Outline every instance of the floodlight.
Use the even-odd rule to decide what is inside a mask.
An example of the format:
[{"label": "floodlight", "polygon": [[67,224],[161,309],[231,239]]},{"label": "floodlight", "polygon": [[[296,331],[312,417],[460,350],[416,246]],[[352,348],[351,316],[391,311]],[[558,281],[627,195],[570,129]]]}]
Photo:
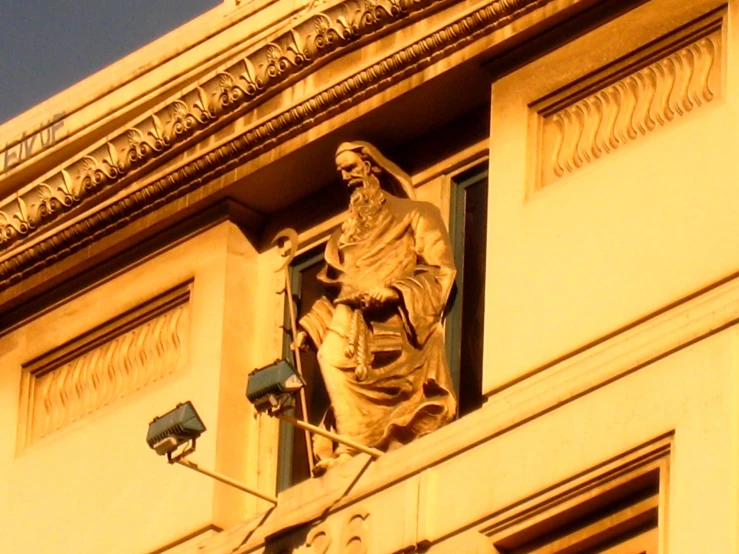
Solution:
[{"label": "floodlight", "polygon": [[191,449],[194,450],[194,441],[207,429],[198,415],[191,401],[183,403],[177,404],[176,408],[164,415],[156,418],[150,423],[147,435],[147,444],[160,455],[166,454],[170,463],[177,461],[171,456],[176,449],[182,445],[192,441]]},{"label": "floodlight", "polygon": [[383,453],[379,450],[362,445],[350,439],[298,419],[285,413],[286,409],[295,406],[295,393],[299,391],[305,386],[305,382],[288,361],[284,360],[279,360],[268,366],[253,371],[249,376],[246,392],[247,399],[253,404],[258,411],[267,413],[303,430],[320,435],[375,457],[379,457]]},{"label": "floodlight", "polygon": [[247,398],[255,407],[259,411],[279,412],[294,405],[294,393],[305,387],[305,383],[288,361],[283,359],[276,361],[268,366],[253,371],[249,376],[246,393]]},{"label": "floodlight", "polygon": [[[150,447],[160,455],[166,455],[169,463],[177,463],[229,485],[268,501],[276,504],[278,499],[250,488],[224,475],[201,468],[195,463],[184,458],[194,452],[196,440],[206,429],[205,425],[198,415],[192,403],[188,401],[179,404],[172,410],[164,415],[153,419],[149,426],[146,440]],[[175,454],[175,451],[184,445],[183,449]]]}]

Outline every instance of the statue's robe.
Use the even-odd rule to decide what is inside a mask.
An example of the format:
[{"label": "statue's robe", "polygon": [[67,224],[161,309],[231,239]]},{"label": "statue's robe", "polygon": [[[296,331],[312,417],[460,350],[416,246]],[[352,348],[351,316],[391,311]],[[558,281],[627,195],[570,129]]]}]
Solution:
[{"label": "statue's robe", "polygon": [[[444,335],[441,322],[456,273],[449,237],[437,208],[429,203],[394,197],[384,192],[385,200],[376,222],[365,239],[352,243],[342,243],[340,229],[327,242],[325,254],[326,266],[318,278],[336,293],[333,303],[325,297],[318,300],[300,322],[318,348],[318,360],[331,402],[336,428],[339,433],[367,446],[388,450],[435,430],[455,418],[456,402],[444,348]],[[347,299],[384,285],[399,292],[400,302],[381,309],[363,310]],[[352,451],[339,446],[336,453]]]}]

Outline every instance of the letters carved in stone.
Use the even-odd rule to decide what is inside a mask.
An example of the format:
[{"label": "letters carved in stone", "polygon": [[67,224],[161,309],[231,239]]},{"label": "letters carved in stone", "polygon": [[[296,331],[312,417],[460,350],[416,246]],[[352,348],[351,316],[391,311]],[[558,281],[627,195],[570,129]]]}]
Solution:
[{"label": "letters carved in stone", "polygon": [[563,91],[554,102],[545,101],[534,107],[543,118],[541,143],[539,188],[548,184],[692,112],[713,100],[720,88],[721,19],[714,20],[677,39],[669,38],[667,43],[637,54],[596,76],[596,90],[592,85]]},{"label": "letters carved in stone", "polygon": [[20,414],[26,425],[20,425],[21,445],[35,441],[91,414],[110,404],[171,374],[183,367],[183,340],[186,333],[189,294],[189,287],[185,285],[174,290],[29,363],[24,368],[25,414]]},{"label": "letters carved in stone", "polygon": [[352,510],[332,516],[327,520],[311,528],[305,537],[305,543],[296,546],[289,538],[285,541],[291,544],[278,550],[279,554],[366,554],[369,550],[369,539],[371,535],[370,514],[366,509],[360,506]]}]

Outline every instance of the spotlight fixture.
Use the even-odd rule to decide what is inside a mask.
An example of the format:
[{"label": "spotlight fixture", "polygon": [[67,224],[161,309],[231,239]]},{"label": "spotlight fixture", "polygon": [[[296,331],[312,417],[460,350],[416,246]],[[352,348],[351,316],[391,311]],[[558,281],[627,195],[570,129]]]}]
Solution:
[{"label": "spotlight fixture", "polygon": [[205,425],[200,418],[191,402],[180,403],[172,410],[162,416],[154,418],[149,425],[146,442],[158,455],[166,455],[169,463],[177,463],[229,485],[277,505],[277,499],[250,488],[224,475],[201,468],[195,463],[184,458],[196,450],[196,440],[206,429]]},{"label": "spotlight fixture", "polygon": [[303,430],[323,436],[331,440],[348,446],[354,449],[368,454],[373,457],[378,457],[383,453],[379,450],[362,445],[350,439],[298,419],[284,412],[295,405],[295,395],[305,386],[305,382],[288,361],[283,359],[256,370],[249,374],[246,391],[247,398],[255,407],[258,411],[267,413]]},{"label": "spotlight fixture", "polygon": [[295,405],[294,393],[305,387],[305,383],[288,361],[283,359],[263,368],[253,371],[249,376],[246,393],[248,399],[258,411],[279,412]]},{"label": "spotlight fixture", "polygon": [[[156,418],[150,423],[147,435],[147,444],[160,455],[167,455],[169,463],[173,463],[195,449],[195,440],[207,429],[198,415],[192,403],[188,401],[179,404],[172,410],[166,414]],[[192,443],[190,447],[186,447],[184,451],[173,458],[173,454],[182,444]]]}]

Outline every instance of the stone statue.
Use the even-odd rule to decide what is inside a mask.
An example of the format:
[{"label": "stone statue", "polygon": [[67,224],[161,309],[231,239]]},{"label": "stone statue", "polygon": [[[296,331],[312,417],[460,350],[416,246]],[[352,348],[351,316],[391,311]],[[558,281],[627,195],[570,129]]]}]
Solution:
[{"label": "stone statue", "polygon": [[[342,143],[337,149],[335,161],[342,179],[351,192],[348,217],[329,239],[325,252],[326,265],[318,277],[328,291],[300,321],[296,343],[305,348],[308,335],[318,350],[318,360],[331,402],[331,411],[323,424],[364,445],[387,451],[434,431],[455,418],[456,404],[444,347],[444,335],[441,323],[456,273],[449,236],[437,208],[429,203],[417,201],[408,175],[367,142]],[[355,453],[350,448],[314,438],[317,474]]]}]

